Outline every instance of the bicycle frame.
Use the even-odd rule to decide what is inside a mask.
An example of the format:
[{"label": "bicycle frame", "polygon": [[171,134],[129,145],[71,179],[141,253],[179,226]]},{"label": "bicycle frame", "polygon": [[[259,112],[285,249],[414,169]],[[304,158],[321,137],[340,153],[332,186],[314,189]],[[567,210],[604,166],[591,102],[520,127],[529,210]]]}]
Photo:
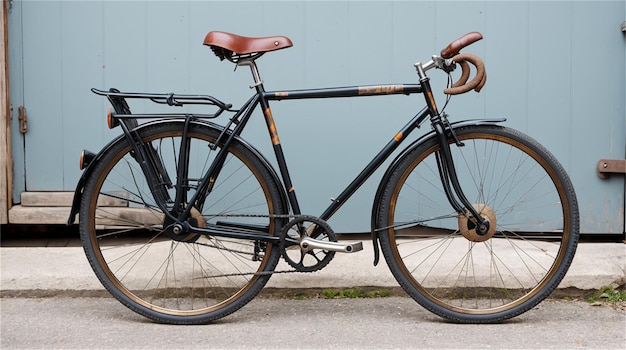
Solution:
[{"label": "bicycle frame", "polygon": [[[261,84],[257,86],[258,91],[231,119],[225,130],[235,125],[206,175],[200,182],[199,188],[189,203],[195,203],[200,194],[210,192],[210,179],[218,176],[219,170],[229,144],[235,136],[239,136],[255,110],[260,105],[267,124],[279,169],[292,213],[296,215],[302,214],[290,176],[278,134],[268,101],[276,101],[294,99],[332,98],[366,96],[397,94],[413,94],[422,92],[422,86],[418,84],[410,84],[408,85],[376,85],[300,90],[264,91]],[[397,148],[407,136],[429,116],[429,109],[425,107],[408,122],[343,191],[329,206],[319,218],[327,221],[363,184]],[[269,237],[265,234],[258,236],[254,234],[234,232],[225,233],[221,231],[219,234],[233,238],[252,238],[267,241],[277,241],[278,237]],[[207,234],[206,229],[188,227],[191,233]],[[180,217],[186,217],[192,209],[190,205]]]},{"label": "bicycle frame", "polygon": [[[429,110],[425,107],[405,124],[395,135],[378,153],[349,185],[337,196],[320,216],[321,219],[328,220],[364,183],[397,148],[415,128],[417,128],[429,115]],[[268,100],[306,99],[323,98],[347,97],[381,95],[402,94],[408,95],[422,92],[422,85],[376,85],[372,86],[363,86],[325,89],[272,92],[265,93]],[[275,143],[274,148],[278,159],[283,158],[279,143]],[[297,203],[294,191],[290,191],[290,201],[295,201],[291,204]],[[281,172],[285,178],[287,168],[281,169]],[[296,214],[301,214],[296,211],[297,205],[296,208],[292,208]],[[283,179],[287,185],[289,179]],[[279,167],[283,163],[279,159]]]},{"label": "bicycle frame", "polygon": [[[418,69],[420,84],[392,84],[293,90],[265,91],[256,66],[252,60],[238,64],[250,66],[255,80],[256,93],[238,110],[231,110],[232,105],[226,104],[210,96],[162,94],[122,93],[114,89],[109,92],[91,90],[98,94],[108,96],[116,112],[110,115],[113,124],[121,126],[126,138],[130,140],[146,178],[151,179],[151,189],[160,208],[174,227],[175,232],[182,232],[263,241],[276,243],[281,239],[254,228],[245,226],[247,232],[214,227],[202,228],[193,227],[185,221],[191,214],[192,205],[187,205],[184,210],[176,215],[172,213],[172,208],[181,208],[183,204],[201,202],[204,196],[210,193],[213,181],[217,177],[226,156],[228,147],[235,137],[239,137],[257,107],[261,107],[267,125],[289,207],[293,216],[302,214],[290,176],[270,107],[270,101],[328,98],[345,98],[371,96],[424,94],[427,104],[404,125],[353,180],[331,203],[318,218],[326,221],[330,219],[400,145],[417,128],[429,117],[442,149],[439,153],[441,182],[452,207],[459,213],[469,212],[479,226],[484,225],[483,220],[469,203],[459,186],[449,148],[448,138],[455,138],[453,130],[445,118],[439,115],[430,87],[429,78]],[[186,175],[186,167],[178,166],[177,184],[171,184],[169,177],[163,170],[150,145],[142,144],[135,134],[138,118],[181,118],[185,120],[183,136],[187,133],[190,122],[195,119],[214,118],[226,110],[234,112],[215,144],[222,145],[209,169],[201,180],[192,198],[187,199],[182,182]],[[208,104],[220,107],[216,114],[132,114],[124,98],[150,99],[155,102],[178,106],[185,104]],[[79,182],[69,221],[73,222],[82,194],[82,187],[89,168]],[[179,155],[183,165],[188,153],[186,142],[182,142]],[[172,201],[163,185],[176,186],[176,198]]]}]

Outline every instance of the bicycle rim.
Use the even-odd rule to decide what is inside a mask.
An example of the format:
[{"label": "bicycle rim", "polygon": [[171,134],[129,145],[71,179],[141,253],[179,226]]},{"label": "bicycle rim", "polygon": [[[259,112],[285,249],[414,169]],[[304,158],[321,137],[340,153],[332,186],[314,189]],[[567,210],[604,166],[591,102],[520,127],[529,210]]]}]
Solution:
[{"label": "bicycle rim", "polygon": [[495,126],[482,126],[459,129],[457,135],[464,144],[463,148],[451,145],[458,177],[465,195],[481,215],[487,218],[495,228],[484,236],[477,235],[467,217],[454,212],[443,190],[435,157],[438,146],[434,139],[420,146],[398,164],[383,198],[383,209],[379,215],[383,252],[393,273],[405,290],[422,305],[434,313],[457,322],[496,322],[518,315],[536,305],[553,291],[566,273],[574,254],[578,238],[578,211],[574,190],[565,172],[552,155],[530,138],[513,130]]},{"label": "bicycle rim", "polygon": [[[92,267],[103,284],[116,298],[134,311],[160,322],[175,323],[204,323],[224,316],[238,309],[254,297],[266,283],[278,260],[278,249],[261,241],[242,240],[200,235],[174,239],[167,233],[165,216],[156,203],[130,146],[123,139],[105,155],[87,182],[80,214],[81,238]],[[270,218],[270,214],[281,214],[283,209],[276,184],[257,158],[241,144],[234,142],[210,195],[193,209],[189,224],[200,227],[226,227],[230,229],[263,231],[270,235],[277,234],[281,224]],[[168,175],[161,181],[176,182],[182,124],[172,123],[145,128],[141,133],[143,142],[152,146]],[[217,152],[211,149],[219,132],[208,127],[192,124],[189,133],[190,147],[189,174],[184,181],[188,200],[196,189],[200,178],[206,172]],[[174,188],[169,188],[170,198],[175,198]]]}]

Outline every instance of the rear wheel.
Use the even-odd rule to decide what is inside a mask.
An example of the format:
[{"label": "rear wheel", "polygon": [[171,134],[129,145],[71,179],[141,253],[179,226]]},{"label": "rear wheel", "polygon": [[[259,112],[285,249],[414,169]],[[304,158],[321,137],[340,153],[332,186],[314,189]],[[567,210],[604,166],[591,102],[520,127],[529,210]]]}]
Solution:
[{"label": "rear wheel", "polygon": [[[109,292],[130,309],[159,322],[182,324],[196,324],[209,322],[232,313],[250,301],[268,281],[280,255],[278,246],[267,242],[199,235],[178,236],[166,227],[170,224],[157,204],[129,143],[121,138],[99,159],[86,183],[80,209],[80,234],[86,254],[96,275]],[[235,140],[228,150],[228,155],[209,195],[191,210],[190,225],[203,228],[209,227],[238,232],[248,231],[278,236],[284,220],[271,216],[286,212],[279,188],[270,171],[254,152]],[[142,142],[154,148],[153,157],[163,164],[164,174],[158,181],[164,184],[176,184],[183,123],[172,122],[144,127],[138,132]],[[183,181],[187,200],[191,198],[219,149],[214,147],[220,131],[206,125],[192,123],[188,132],[189,146],[188,175]],[[176,195],[174,188],[163,186],[166,196],[173,200]],[[171,208],[171,212],[180,212],[182,208]]]},{"label": "rear wheel", "polygon": [[420,304],[436,314],[456,322],[478,323],[502,321],[525,312],[547,297],[559,284],[571,263],[578,242],[579,216],[574,189],[564,170],[554,157],[534,140],[516,131],[498,126],[469,126],[457,130],[457,136],[464,143],[463,147],[451,146],[454,161],[463,192],[480,215],[490,222],[492,230],[480,236],[471,221],[453,210],[443,190],[436,161],[436,153],[440,148],[435,139],[431,138],[405,155],[392,169],[382,196],[376,223],[384,256],[393,274],[403,288]]}]

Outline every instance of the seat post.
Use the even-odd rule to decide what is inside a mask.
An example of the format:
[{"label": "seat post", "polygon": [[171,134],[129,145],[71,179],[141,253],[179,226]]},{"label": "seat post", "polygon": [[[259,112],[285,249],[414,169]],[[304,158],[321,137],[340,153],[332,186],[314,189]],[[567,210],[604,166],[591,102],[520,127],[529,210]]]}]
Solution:
[{"label": "seat post", "polygon": [[259,71],[257,66],[254,60],[259,56],[253,56],[255,57],[250,57],[242,59],[237,62],[237,66],[249,66],[254,80],[254,84],[250,86],[250,88],[254,88],[263,84],[263,82],[261,79]]}]

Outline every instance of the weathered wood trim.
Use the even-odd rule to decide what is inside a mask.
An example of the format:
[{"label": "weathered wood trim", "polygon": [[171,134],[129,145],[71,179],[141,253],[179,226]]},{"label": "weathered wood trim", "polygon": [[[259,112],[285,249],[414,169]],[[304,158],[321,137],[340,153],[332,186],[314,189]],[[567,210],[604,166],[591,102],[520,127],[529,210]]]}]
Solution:
[{"label": "weathered wood trim", "polygon": [[74,192],[22,192],[21,197],[21,205],[24,207],[70,207],[72,204]]},{"label": "weathered wood trim", "polygon": [[0,199],[0,224],[4,224],[8,223],[8,211],[11,205],[12,189],[11,180],[11,167],[10,136],[10,123],[9,112],[7,58],[7,34],[6,1],[3,1],[0,7],[0,104]]},{"label": "weathered wood trim", "polygon": [[[125,226],[129,223],[141,224],[147,227],[161,225],[163,222],[163,215],[159,213],[143,208],[131,208],[123,206],[112,206],[100,211],[100,215],[95,224],[103,228],[120,227]],[[56,224],[63,225],[67,223],[70,211],[70,207],[28,207],[21,205],[17,205],[12,207],[9,213],[9,221],[13,224]]]},{"label": "weathered wood trim", "polygon": [[9,222],[12,224],[66,224],[70,211],[70,207],[24,207],[20,205],[14,205],[9,211]]},{"label": "weathered wood trim", "polygon": [[[74,192],[42,192],[32,191],[30,192],[22,192],[21,197],[21,205],[24,207],[69,207],[73,204]],[[98,199],[98,205],[112,207],[128,207],[128,201],[117,198],[103,196]],[[124,197],[124,193],[119,193],[119,197]]]}]

